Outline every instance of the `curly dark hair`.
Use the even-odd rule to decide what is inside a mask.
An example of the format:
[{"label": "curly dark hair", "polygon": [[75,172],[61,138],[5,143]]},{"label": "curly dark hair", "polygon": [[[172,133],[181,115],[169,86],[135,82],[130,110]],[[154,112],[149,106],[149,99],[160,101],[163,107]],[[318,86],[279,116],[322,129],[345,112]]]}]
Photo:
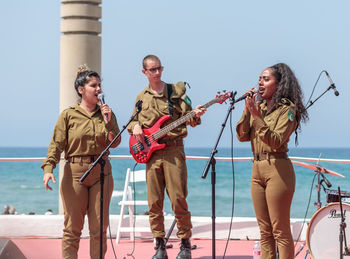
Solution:
[{"label": "curly dark hair", "polygon": [[95,77],[101,80],[100,76],[97,72],[90,70],[89,69],[86,65],[83,65],[78,68],[77,76],[74,85],[75,89],[77,93],[80,98],[82,97],[78,90],[79,85],[84,87],[86,83],[87,83],[92,79],[90,78]]},{"label": "curly dark hair", "polygon": [[[300,86],[297,79],[292,71],[289,66],[283,63],[278,63],[268,68],[272,70],[272,73],[276,79],[279,84],[277,90],[273,96],[274,103],[280,103],[282,98],[287,98],[295,104],[296,118],[298,122],[302,121],[305,122],[309,119],[308,114],[306,109],[303,103],[303,94]],[[299,128],[300,130],[300,123]]]}]

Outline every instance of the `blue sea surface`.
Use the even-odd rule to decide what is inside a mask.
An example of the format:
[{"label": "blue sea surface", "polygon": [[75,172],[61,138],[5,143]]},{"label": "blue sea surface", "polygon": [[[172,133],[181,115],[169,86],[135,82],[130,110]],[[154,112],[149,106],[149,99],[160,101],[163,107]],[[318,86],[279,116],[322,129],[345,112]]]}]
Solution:
[{"label": "blue sea surface", "polygon": [[[193,216],[212,216],[212,189],[215,188],[215,210],[216,216],[231,216],[233,204],[234,206],[234,216],[241,217],[254,217],[250,191],[250,181],[252,162],[248,161],[242,161],[234,162],[234,171],[231,162],[223,161],[217,161],[216,165],[215,184],[212,184],[212,174],[210,169],[205,179],[202,178],[203,171],[207,162],[202,160],[187,160],[188,172],[188,205]],[[6,204],[15,206],[19,214],[33,212],[37,214],[44,214],[49,208],[58,214],[58,201],[59,185],[51,183],[54,191],[45,191],[42,181],[43,172],[40,166],[42,161],[4,161],[0,161],[0,207]],[[307,217],[311,218],[317,209],[313,204],[317,199],[316,189],[317,177],[312,185],[315,173],[310,169],[294,165],[296,176],[296,187],[291,210],[291,218],[304,218],[311,190],[310,208]],[[118,194],[112,198],[110,210],[111,214],[119,214],[119,208],[118,203],[121,199],[122,191],[124,187],[125,175],[127,168],[133,168],[135,162],[131,159],[111,159],[114,181],[114,190]],[[289,153],[290,156],[337,159],[350,159],[350,148],[292,148]],[[330,163],[320,162],[321,166],[342,174],[347,177],[342,178],[331,175],[325,175],[332,184],[331,190],[336,190],[338,186],[344,191],[350,192],[350,163]],[[0,147],[0,157],[31,157],[46,157],[47,148],[37,148]],[[193,156],[210,156],[212,148],[186,148],[186,154]],[[146,199],[146,188],[145,183],[136,183],[135,188],[136,199]],[[251,157],[250,148],[234,148],[234,157]],[[231,157],[231,152],[229,148],[219,148],[216,157]],[[128,148],[121,148],[113,149],[111,154],[129,155]],[[166,197],[165,206],[165,213],[172,213],[169,201]],[[138,206],[136,213],[143,214],[147,211],[147,207]],[[322,205],[326,205],[326,196],[323,189],[321,195]],[[145,169],[144,165],[137,165],[136,170]],[[53,171],[58,181],[58,168]],[[305,162],[311,164],[315,162]]]}]

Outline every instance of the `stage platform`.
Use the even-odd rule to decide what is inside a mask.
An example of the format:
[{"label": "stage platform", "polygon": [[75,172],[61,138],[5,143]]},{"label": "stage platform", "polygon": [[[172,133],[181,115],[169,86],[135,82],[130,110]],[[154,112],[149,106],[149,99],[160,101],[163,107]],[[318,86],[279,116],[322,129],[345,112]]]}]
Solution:
[{"label": "stage platform", "polygon": [[[61,239],[57,238],[33,237],[6,237],[16,244],[16,245],[26,257],[28,259],[44,259],[48,258],[53,259],[61,259]],[[115,258],[124,259],[132,258],[139,259],[150,259],[154,253],[154,245],[152,239],[136,239],[134,243],[128,239],[121,239],[120,243],[117,246],[114,239],[108,241],[108,249],[105,259],[111,259]],[[252,253],[254,242],[254,240],[230,240],[228,244],[225,258],[230,259],[253,259]],[[203,259],[208,259],[212,258],[212,240],[208,239],[192,239],[191,243],[198,247],[192,251],[192,258]],[[80,241],[79,258],[89,258],[89,239],[85,238]],[[175,258],[179,250],[179,240],[175,239],[170,239],[168,243],[173,245],[173,248],[167,248],[169,259]],[[222,258],[225,250],[226,240],[216,240],[215,243],[216,248],[215,250],[216,258]],[[301,253],[295,258],[300,259],[304,258],[306,250],[305,246]],[[296,247],[296,251],[298,250],[303,242],[299,242]],[[116,255],[116,258],[113,252],[111,241],[112,241]]]}]

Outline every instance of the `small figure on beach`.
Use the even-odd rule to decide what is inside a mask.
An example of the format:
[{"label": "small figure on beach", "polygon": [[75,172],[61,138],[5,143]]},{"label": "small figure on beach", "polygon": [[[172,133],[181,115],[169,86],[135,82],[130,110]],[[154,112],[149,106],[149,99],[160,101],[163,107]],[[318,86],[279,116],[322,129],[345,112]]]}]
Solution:
[{"label": "small figure on beach", "polygon": [[4,212],[3,210],[2,215],[6,215],[10,214],[10,210],[9,212],[10,208],[9,205],[5,204],[7,205],[4,205]]},{"label": "small figure on beach", "polygon": [[17,215],[19,213],[15,210],[17,209],[12,205],[9,211],[9,214],[13,215]]},{"label": "small figure on beach", "polygon": [[48,209],[45,213],[44,215],[53,215],[53,211],[50,209]]},{"label": "small figure on beach", "polygon": [[245,93],[251,94],[245,100],[245,108],[236,128],[238,141],[250,141],[254,159],[252,168],[251,185],[251,192],[253,204],[261,236],[261,258],[276,258],[276,244],[278,249],[280,259],[294,259],[294,245],[290,227],[290,209],[295,187],[295,175],[291,160],[287,157],[289,137],[300,128],[300,122],[308,120],[308,115],[302,99],[302,91],[297,79],[289,66],[283,63],[279,63],[263,70],[259,77],[258,94],[253,87]]}]

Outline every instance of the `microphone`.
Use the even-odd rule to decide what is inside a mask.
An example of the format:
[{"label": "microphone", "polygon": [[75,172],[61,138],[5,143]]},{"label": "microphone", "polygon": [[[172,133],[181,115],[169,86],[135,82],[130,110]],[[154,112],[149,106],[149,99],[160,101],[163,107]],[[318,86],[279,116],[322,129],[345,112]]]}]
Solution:
[{"label": "microphone", "polygon": [[97,94],[99,95],[97,96],[101,104],[101,105],[105,104],[104,98],[104,94],[103,93],[99,93],[101,94]]},{"label": "microphone", "polygon": [[[104,105],[105,104],[104,95],[103,93],[99,93],[101,94],[97,94],[99,95],[97,96],[101,105]],[[105,113],[104,115],[106,119],[107,121],[108,119],[108,113]]]},{"label": "microphone", "polygon": [[142,100],[138,100],[135,105],[135,106],[138,110],[139,113],[142,109],[142,105],[143,101]]},{"label": "microphone", "polygon": [[321,175],[328,188],[332,187],[332,185],[329,181],[324,175],[324,174],[321,173]]},{"label": "microphone", "polygon": [[335,85],[332,80],[327,71],[325,71],[327,77],[330,83],[330,87],[333,89],[335,96],[339,96],[339,93],[336,89]]},{"label": "microphone", "polygon": [[249,97],[253,96],[253,94],[258,93],[258,89],[254,89],[254,93],[252,94],[251,92],[245,94],[239,98],[235,100],[235,104],[236,103],[240,101],[245,100],[246,97],[251,96]]}]

